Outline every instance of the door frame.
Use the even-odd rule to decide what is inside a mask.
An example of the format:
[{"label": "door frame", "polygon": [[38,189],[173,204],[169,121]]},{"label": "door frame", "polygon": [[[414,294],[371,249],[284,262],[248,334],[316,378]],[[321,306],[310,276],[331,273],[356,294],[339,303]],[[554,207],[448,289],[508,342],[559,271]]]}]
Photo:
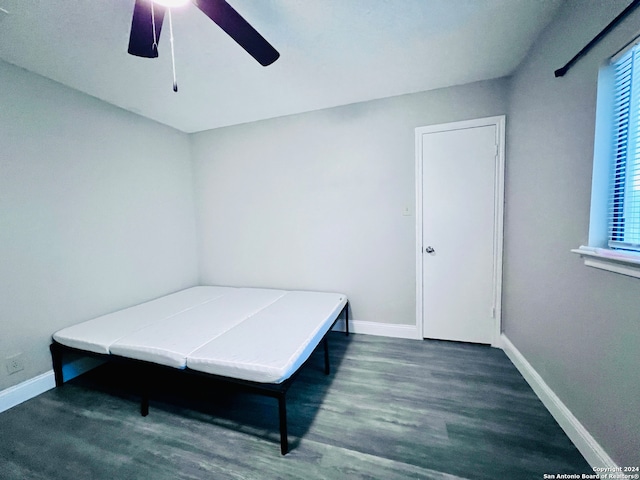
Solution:
[{"label": "door frame", "polygon": [[423,241],[423,163],[422,159],[423,143],[422,138],[424,134],[450,131],[487,126],[496,126],[496,142],[497,146],[494,191],[494,236],[493,251],[494,255],[493,270],[493,296],[494,326],[491,345],[499,348],[502,328],[502,281],[503,261],[504,177],[505,153],[505,115],[501,115],[470,120],[418,127],[415,130],[415,157],[416,199],[415,214],[416,220],[416,325],[420,338],[424,338],[423,317],[423,304],[424,300],[423,281],[424,246]]}]

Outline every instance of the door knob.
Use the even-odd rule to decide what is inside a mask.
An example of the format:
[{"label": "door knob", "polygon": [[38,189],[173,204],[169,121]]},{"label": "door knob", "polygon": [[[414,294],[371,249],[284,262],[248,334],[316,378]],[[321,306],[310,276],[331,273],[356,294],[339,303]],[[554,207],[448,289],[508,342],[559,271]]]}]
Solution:
[{"label": "door knob", "polygon": [[431,253],[435,253],[435,251],[433,247],[429,246],[427,246],[425,250],[425,252],[431,254]]}]

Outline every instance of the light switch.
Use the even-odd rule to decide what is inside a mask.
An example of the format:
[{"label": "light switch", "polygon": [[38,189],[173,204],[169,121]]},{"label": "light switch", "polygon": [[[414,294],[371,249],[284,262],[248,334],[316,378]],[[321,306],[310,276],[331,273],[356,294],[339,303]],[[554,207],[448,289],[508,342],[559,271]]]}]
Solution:
[{"label": "light switch", "polygon": [[406,205],[403,209],[402,215],[405,216],[409,216],[411,215],[410,208],[407,206]]}]

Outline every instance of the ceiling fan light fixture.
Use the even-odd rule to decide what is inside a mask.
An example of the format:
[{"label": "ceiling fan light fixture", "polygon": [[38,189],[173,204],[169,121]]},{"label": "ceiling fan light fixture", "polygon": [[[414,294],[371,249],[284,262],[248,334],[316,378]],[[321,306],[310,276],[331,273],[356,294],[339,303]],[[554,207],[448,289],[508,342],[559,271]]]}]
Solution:
[{"label": "ceiling fan light fixture", "polygon": [[[158,58],[158,44],[164,16],[171,16],[171,7],[182,4],[191,3],[216,24],[250,55],[263,66],[269,65],[278,59],[280,55],[276,49],[257,31],[225,0],[135,0],[132,19],[128,51],[129,54],[145,58]],[[171,18],[169,18],[169,26],[171,29]],[[159,8],[154,8],[155,4]]]},{"label": "ceiling fan light fixture", "polygon": [[166,7],[171,8],[180,7],[185,5],[191,1],[189,0],[152,0],[155,4]]}]

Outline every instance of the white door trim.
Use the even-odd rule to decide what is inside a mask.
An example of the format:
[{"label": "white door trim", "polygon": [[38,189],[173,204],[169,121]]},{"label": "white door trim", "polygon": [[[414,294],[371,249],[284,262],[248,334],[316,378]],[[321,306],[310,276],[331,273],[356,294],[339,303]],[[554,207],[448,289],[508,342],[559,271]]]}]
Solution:
[{"label": "white door trim", "polygon": [[415,128],[415,159],[416,205],[415,209],[416,227],[416,326],[419,333],[423,337],[423,263],[424,259],[423,250],[423,187],[422,182],[423,174],[422,153],[423,149],[422,140],[422,134],[488,126],[496,126],[496,142],[498,146],[496,160],[496,173],[494,199],[494,212],[495,218],[494,227],[494,291],[495,323],[491,346],[500,347],[501,326],[502,272],[503,243],[504,189],[505,139],[505,115],[464,121],[419,127]]}]

